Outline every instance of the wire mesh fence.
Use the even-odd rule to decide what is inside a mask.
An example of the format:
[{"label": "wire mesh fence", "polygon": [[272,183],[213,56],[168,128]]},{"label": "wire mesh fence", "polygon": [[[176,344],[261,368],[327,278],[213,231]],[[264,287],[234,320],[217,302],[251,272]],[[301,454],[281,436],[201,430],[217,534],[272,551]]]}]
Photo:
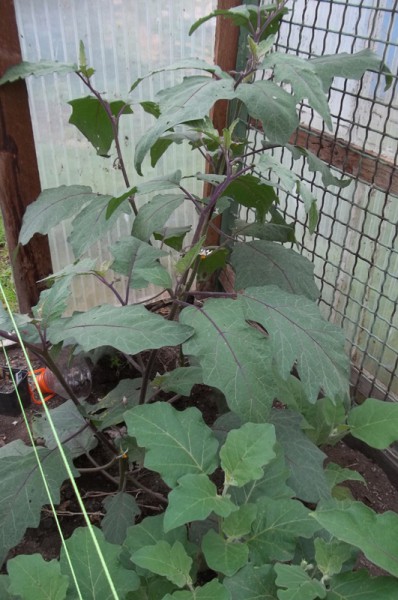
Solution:
[{"label": "wire mesh fence", "polygon": [[[398,314],[397,310],[398,274],[398,167],[398,110],[397,87],[398,55],[398,0],[306,0],[288,2],[289,13],[284,19],[277,42],[278,50],[306,58],[314,56],[344,52],[352,53],[369,47],[379,54],[393,73],[393,85],[386,91],[383,73],[369,73],[360,81],[334,79],[329,98],[334,133],[328,132],[322,120],[303,102],[300,111],[300,127],[291,142],[307,148],[326,162],[337,176],[352,176],[351,184],[346,188],[330,187],[326,190],[319,175],[309,171],[303,161],[292,159],[291,153],[283,149],[274,151],[275,155],[306,182],[317,199],[320,217],[316,231],[311,236],[302,202],[292,194],[280,195],[280,205],[288,222],[292,217],[297,221],[296,238],[301,252],[315,263],[315,273],[320,291],[320,307],[325,317],[341,325],[347,337],[347,349],[351,358],[353,391],[358,396],[371,396],[383,399],[398,399]],[[253,128],[253,138],[261,144],[262,133]]]}]

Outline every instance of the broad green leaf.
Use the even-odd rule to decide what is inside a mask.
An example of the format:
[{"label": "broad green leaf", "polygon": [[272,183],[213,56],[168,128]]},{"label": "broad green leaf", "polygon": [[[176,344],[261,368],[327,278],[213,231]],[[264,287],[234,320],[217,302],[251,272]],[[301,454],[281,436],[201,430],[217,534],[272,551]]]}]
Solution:
[{"label": "broad green leaf", "polygon": [[216,485],[205,475],[191,475],[190,474],[182,476],[178,481],[178,486],[169,493],[168,500],[168,506],[165,513],[164,522],[165,532],[190,522],[198,520],[204,520],[213,512],[220,516],[226,517],[237,508],[228,498],[218,495]]},{"label": "broad green leaf", "polygon": [[230,600],[230,595],[224,585],[214,578],[213,580],[200,587],[195,588],[193,591],[177,591],[172,594],[168,594],[161,600]]},{"label": "broad green leaf", "polygon": [[190,366],[192,367],[180,367],[155,378],[153,385],[167,392],[174,392],[188,397],[194,385],[203,383],[202,369],[199,367]]},{"label": "broad green leaf", "polygon": [[131,558],[134,563],[143,568],[147,569],[156,574],[164,576],[173,583],[179,587],[183,587],[188,584],[191,584],[190,570],[192,565],[192,560],[186,552],[183,545],[177,541],[171,546],[167,541],[160,541],[153,545],[143,547],[132,554]]},{"label": "broad green leaf", "polygon": [[309,516],[309,509],[296,500],[286,499],[273,499],[264,497],[257,502],[258,512],[252,527],[252,532],[245,541],[249,544],[251,561],[255,564],[261,565],[270,561],[279,560],[285,562],[291,560],[295,552],[298,537],[310,538],[319,528]]},{"label": "broad green leaf", "polygon": [[386,90],[390,85],[392,80],[389,70],[385,68],[381,59],[371,50],[367,48],[356,53],[352,54],[343,53],[331,55],[325,55],[310,59],[309,63],[321,79],[323,83],[325,91],[328,90],[335,76],[351,79],[360,79],[367,70],[381,71],[386,73]]},{"label": "broad green leaf", "polygon": [[72,276],[69,276],[54,282],[50,289],[41,292],[38,304],[32,309],[33,314],[36,319],[40,319],[42,330],[46,328],[51,321],[59,319],[67,308],[68,299],[70,291],[69,287],[71,283]]},{"label": "broad green leaf", "polygon": [[363,441],[372,447],[379,449],[386,449],[389,445],[398,440],[398,405],[391,402],[382,401],[372,398],[368,398],[360,405],[353,408],[349,414],[347,422],[350,428],[350,433],[355,437]]},{"label": "broad green leaf", "polygon": [[306,502],[317,502],[321,499],[330,498],[330,489],[324,473],[323,464],[326,456],[303,432],[300,427],[302,416],[289,410],[273,410],[270,419],[275,426],[278,442],[282,445],[286,462],[290,470],[290,476],[287,483],[295,491],[295,496]]},{"label": "broad green leaf", "polygon": [[130,106],[121,100],[114,101],[109,103],[108,107],[112,115],[109,115],[98,99],[98,98],[91,96],[77,99],[68,102],[72,108],[72,113],[69,120],[70,123],[76,126],[79,131],[83,134],[92,145],[100,156],[107,157],[112,143],[114,140],[114,134],[111,121],[112,116],[116,117],[120,114],[132,114],[133,112]]},{"label": "broad green leaf", "polygon": [[184,227],[169,227],[165,226],[158,230],[153,232],[155,240],[160,240],[166,245],[178,251],[181,251],[183,244],[184,239],[186,234],[193,228],[189,225]]},{"label": "broad green leaf", "polygon": [[[344,188],[350,185],[352,180],[350,179],[339,179],[333,175],[331,170],[327,164],[310,151],[304,148],[297,146],[289,148],[295,160],[301,156],[304,156],[307,160],[309,170],[313,172],[320,172],[324,186],[327,187],[333,185],[340,188]],[[300,190],[302,193],[303,187],[300,181]]]},{"label": "broad green leaf", "polygon": [[79,257],[94,243],[101,239],[116,223],[118,218],[125,213],[130,214],[131,210],[128,207],[121,205],[114,211],[108,220],[106,213],[111,196],[97,196],[93,201],[84,207],[80,213],[75,217],[72,223],[72,230],[68,238],[73,250],[75,256]]},{"label": "broad green leaf", "polygon": [[222,520],[222,532],[229,538],[234,539],[238,539],[250,532],[252,524],[257,514],[257,508],[255,504],[242,504],[238,510],[233,512]]},{"label": "broad green leaf", "polygon": [[28,243],[32,236],[36,233],[46,234],[56,225],[62,221],[72,217],[77,213],[88,203],[94,202],[104,197],[92,192],[91,188],[87,186],[74,185],[72,186],[61,186],[44,190],[33,203],[29,204],[24,214],[22,226],[19,238],[19,242],[24,245]]},{"label": "broad green leaf", "polygon": [[372,577],[366,570],[361,570],[356,572],[349,572],[338,574],[332,578],[329,585],[331,589],[326,596],[326,600],[395,600],[398,596],[398,582],[396,578],[386,576]]},{"label": "broad green leaf", "polygon": [[285,380],[296,362],[298,373],[310,402],[315,402],[321,388],[331,399],[347,394],[348,374],[348,360],[344,351],[345,335],[339,328],[323,319],[316,304],[304,297],[287,293],[273,286],[247,288],[241,297],[245,318],[261,325],[268,333],[273,355],[280,374]]},{"label": "broad green leaf", "polygon": [[275,583],[275,575],[273,567],[267,564],[264,564],[258,567],[248,564],[232,577],[226,577],[223,582],[225,586],[231,593],[231,600],[277,600],[277,591]]},{"label": "broad green leaf", "polygon": [[245,174],[236,179],[228,186],[223,194],[223,197],[229,197],[243,206],[254,209],[256,214],[256,221],[260,223],[264,222],[265,216],[273,203],[277,202],[277,196],[272,186],[267,185],[259,178],[250,174]]},{"label": "broad green leaf", "polygon": [[[0,501],[0,565],[4,560],[8,551],[20,541],[28,527],[38,527],[40,521],[41,509],[43,505],[48,504],[49,500],[39,469],[36,458],[32,448],[26,446],[18,439],[16,443],[0,448],[0,476],[3,492]],[[58,449],[50,450],[38,447],[37,451],[52,499],[55,504],[60,501],[60,486],[68,476]],[[78,477],[78,473],[70,463],[73,475]],[[70,457],[68,451],[65,447],[66,456]]]},{"label": "broad green leaf", "polygon": [[10,580],[8,575],[0,574],[0,597],[4,600],[16,600],[16,596],[10,594],[8,590],[9,588]]},{"label": "broad green leaf", "polygon": [[267,423],[246,423],[240,429],[230,431],[227,436],[226,440],[220,451],[221,466],[225,474],[225,484],[223,485],[242,487],[250,481],[260,479],[263,474],[263,466],[269,463],[275,456],[274,447],[276,440],[274,426]]},{"label": "broad green leaf", "polygon": [[143,350],[157,348],[168,345],[178,345],[188,338],[192,333],[192,329],[179,323],[169,321],[148,311],[144,307],[136,305],[118,307],[103,305],[82,313],[74,313],[71,317],[58,320],[56,325],[51,324],[48,330],[48,339],[55,343],[68,339],[72,339],[86,351],[102,346],[109,345],[128,354],[136,354]]},{"label": "broad green leaf", "polygon": [[201,119],[208,114],[213,104],[220,99],[232,99],[235,95],[233,88],[234,82],[232,78],[218,80],[203,76],[186,77],[182,83],[163,91],[158,97],[162,113],[154,125],[142,136],[137,145],[134,159],[137,172],[142,175],[141,165],[146,155],[157,139],[164,133],[179,124]]},{"label": "broad green leaf", "polygon": [[261,68],[266,69],[273,67],[274,71],[274,80],[280,83],[289,82],[295,97],[299,101],[307,99],[310,106],[316,110],[322,117],[330,130],[332,130],[332,122],[328,105],[321,78],[317,74],[313,64],[309,61],[291,54],[285,54],[276,52],[268,55],[262,63]]},{"label": "broad green leaf", "polygon": [[183,274],[187,269],[191,267],[196,259],[199,255],[203,244],[206,236],[204,236],[195,244],[179,259],[175,265],[175,271],[179,274]]},{"label": "broad green leaf", "polygon": [[[120,381],[117,386],[113,389],[101,400],[96,404],[87,406],[87,411],[93,415],[91,419],[95,421],[100,430],[119,424],[124,420],[124,413],[131,407],[138,405],[142,383],[142,378],[136,379],[124,379]],[[153,389],[149,386],[147,397],[153,393]]]},{"label": "broad green leaf", "polygon": [[236,96],[245,104],[250,116],[255,119],[259,119],[262,122],[264,134],[271,143],[275,143],[283,145],[287,143],[291,135],[299,125],[299,121],[296,110],[297,101],[294,97],[272,82],[260,80],[250,84],[244,83],[238,86],[236,92]]},{"label": "broad green leaf", "polygon": [[175,486],[177,481],[180,477],[189,473],[196,474],[211,474],[217,466],[217,456],[218,442],[211,431],[204,422],[200,411],[194,407],[189,408],[183,411],[178,411],[168,404],[163,402],[158,402],[151,404],[137,406],[124,414],[129,434],[136,437],[139,445],[146,448],[145,463],[146,468],[159,472],[166,483],[171,487]]},{"label": "broad green leaf", "polygon": [[248,236],[258,238],[262,240],[285,243],[286,242],[295,242],[294,226],[286,223],[280,224],[270,222],[262,223],[250,223],[238,219],[234,221],[233,234],[237,236]]},{"label": "broad green leaf", "polygon": [[115,259],[111,266],[112,270],[122,274],[129,278],[129,286],[134,289],[145,288],[150,283],[166,288],[171,286],[172,282],[169,274],[165,268],[158,262],[160,258],[168,254],[132,236],[129,236],[121,239],[111,246],[110,250]]},{"label": "broad green leaf", "polygon": [[[88,528],[76,528],[71,537],[66,540],[66,545],[72,565],[82,596],[86,600],[113,600],[114,596]],[[98,528],[94,527],[92,529],[107,567],[110,576],[117,593],[123,598],[130,591],[138,589],[140,582],[139,578],[133,570],[124,568],[119,558],[122,547],[105,541],[104,534]],[[71,575],[70,567],[64,548],[62,548],[60,560],[61,570],[64,574],[69,576],[70,584],[67,599],[73,600],[78,597],[77,591]]]},{"label": "broad green leaf", "polygon": [[260,173],[269,176],[269,171],[279,178],[280,181],[277,185],[274,181],[269,181],[269,184],[276,187],[280,187],[286,191],[290,192],[297,187],[297,182],[299,181],[299,177],[292,170],[281,163],[278,159],[268,152],[262,152],[257,165]]},{"label": "broad green leaf", "polygon": [[97,259],[85,258],[84,259],[78,260],[73,263],[66,265],[65,267],[58,271],[49,275],[41,280],[39,281],[47,281],[51,282],[56,281],[60,279],[70,279],[75,276],[92,274],[100,269],[96,268],[97,263]]},{"label": "broad green leaf", "polygon": [[16,65],[9,67],[0,79],[0,85],[7,83],[13,82],[19,79],[24,79],[31,75],[37,76],[42,76],[53,73],[64,74],[78,71],[78,68],[76,64],[65,64],[54,61],[44,60],[36,62],[23,61]]},{"label": "broad green leaf", "polygon": [[209,276],[217,271],[222,269],[226,264],[229,251],[227,248],[216,248],[207,255],[201,254],[197,273],[198,281],[202,281],[206,280]]},{"label": "broad green leaf", "polygon": [[10,579],[10,584],[9,591],[25,600],[63,600],[66,598],[66,594],[69,583],[69,578],[61,573],[60,565],[57,560],[45,561],[40,554],[33,554],[29,555],[20,555],[8,561],[7,568]]},{"label": "broad green leaf", "polygon": [[123,545],[132,554],[145,546],[155,545],[158,541],[165,541],[172,545],[178,540],[184,547],[187,543],[187,531],[185,527],[176,528],[165,533],[164,522],[164,512],[160,515],[152,516],[144,518],[139,524],[128,528],[126,538]]},{"label": "broad green leaf", "polygon": [[228,576],[232,576],[241,568],[247,564],[249,551],[248,547],[245,543],[236,541],[230,541],[226,539],[221,535],[211,529],[204,537],[202,543],[202,549],[206,562],[210,569]]},{"label": "broad green leaf", "polygon": [[330,577],[339,573],[342,569],[343,564],[347,561],[351,560],[355,551],[353,547],[339,540],[333,539],[327,541],[320,537],[319,537],[314,540],[315,552],[315,560],[317,567],[325,577]]},{"label": "broad green leaf", "polygon": [[203,371],[203,382],[222,391],[226,398],[229,408],[245,420],[255,422],[264,422],[269,414],[273,400],[276,396],[276,384],[268,339],[258,330],[248,324],[239,301],[227,299],[210,299],[205,302],[203,308],[191,307],[183,309],[179,322],[190,325],[196,332],[183,347],[184,353],[189,356],[196,356]]},{"label": "broad green leaf", "polygon": [[169,595],[178,588],[168,580],[161,576],[154,576],[152,573],[148,572],[148,576],[145,580],[141,577],[141,587],[137,590],[133,592],[129,592],[125,600],[162,600],[173,597]]},{"label": "broad green leaf", "polygon": [[261,240],[251,242],[235,244],[230,260],[236,274],[235,289],[242,289],[254,286],[266,286],[275,285],[289,293],[305,296],[315,301],[319,296],[319,291],[314,282],[314,265],[309,260],[293,250],[288,249],[277,243]]},{"label": "broad green leaf", "polygon": [[398,515],[390,510],[381,514],[375,513],[372,509],[359,502],[346,501],[323,505],[319,506],[312,516],[323,527],[338,539],[358,547],[370,561],[397,577],[398,573],[398,538],[396,534],[398,523]]},{"label": "broad green leaf", "polygon": [[278,589],[278,598],[281,600],[307,600],[324,599],[326,596],[326,588],[320,581],[311,578],[304,569],[297,565],[292,565],[276,564],[274,568],[277,574],[276,583],[280,588],[288,588],[283,590]]},{"label": "broad green leaf", "polygon": [[[97,446],[97,440],[92,430],[88,427],[78,434],[76,433],[88,424],[72,400],[66,400],[63,404],[53,409],[49,409],[51,419],[61,442],[73,436],[75,436],[64,444],[69,450],[73,458],[75,458],[91,450]],[[35,438],[43,438],[47,448],[52,449],[57,447],[53,432],[46,414],[42,413],[40,415],[36,415],[32,423],[32,428]]]},{"label": "broad green leaf", "polygon": [[123,492],[119,492],[113,496],[107,496],[103,502],[106,513],[105,517],[102,519],[101,526],[106,540],[114,544],[122,544],[126,537],[127,529],[133,525],[136,516],[140,514],[140,510],[134,498],[130,494]]},{"label": "broad green leaf", "polygon": [[184,196],[181,194],[165,194],[163,195],[158,195],[141,207],[133,223],[132,234],[135,237],[143,241],[148,241],[153,232],[164,226],[168,219],[173,213],[184,201]]},{"label": "broad green leaf", "polygon": [[326,465],[325,471],[325,477],[332,491],[335,486],[347,481],[358,481],[367,484],[364,478],[359,472],[352,469],[344,468],[334,463],[331,462]]}]

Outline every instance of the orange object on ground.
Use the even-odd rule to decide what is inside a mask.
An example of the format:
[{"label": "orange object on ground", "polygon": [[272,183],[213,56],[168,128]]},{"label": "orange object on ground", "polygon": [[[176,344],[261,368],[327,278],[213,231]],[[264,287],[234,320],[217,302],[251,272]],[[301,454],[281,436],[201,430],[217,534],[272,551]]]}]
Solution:
[{"label": "orange object on ground", "polygon": [[[33,371],[36,376],[36,380],[39,387],[43,395],[44,402],[47,402],[55,396],[55,393],[49,388],[47,386],[45,378],[45,374],[46,368],[40,368]],[[42,405],[42,401],[36,397],[35,392],[35,384],[31,385],[29,381],[29,391],[31,399],[33,403],[38,405]],[[32,371],[28,375],[32,376]],[[43,394],[47,394],[46,396]]]}]

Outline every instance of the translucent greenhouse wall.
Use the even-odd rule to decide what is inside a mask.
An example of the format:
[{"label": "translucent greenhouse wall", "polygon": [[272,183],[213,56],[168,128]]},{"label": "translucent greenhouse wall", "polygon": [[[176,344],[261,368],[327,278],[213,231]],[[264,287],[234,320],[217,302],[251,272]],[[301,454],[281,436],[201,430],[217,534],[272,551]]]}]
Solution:
[{"label": "translucent greenhouse wall", "polygon": [[[141,179],[132,168],[134,148],[140,137],[153,122],[153,118],[138,106],[139,101],[152,99],[158,89],[175,84],[183,78],[182,72],[166,72],[147,79],[129,96],[128,91],[135,80],[151,71],[185,58],[197,56],[213,62],[215,21],[211,19],[189,38],[188,31],[194,21],[214,10],[217,0],[174,0],[170,3],[159,0],[132,1],[128,0],[15,0],[15,6],[23,59],[30,61],[46,59],[69,63],[78,63],[80,39],[84,43],[89,64],[95,68],[94,84],[99,91],[105,93],[108,100],[122,99],[133,103],[134,115],[121,118],[121,141],[132,187]],[[110,159],[97,156],[94,149],[73,125],[67,124],[72,110],[67,101],[90,94],[75,74],[65,76],[51,75],[44,78],[28,78],[29,99],[42,189],[75,184],[89,185],[97,193],[120,195],[126,191],[121,173],[115,161],[116,156],[112,147]],[[204,169],[200,154],[188,151],[186,147],[174,145],[161,160],[154,171],[147,168],[143,170],[151,179],[180,169],[186,174],[193,174]],[[92,277],[75,282],[72,308],[81,310],[101,303],[114,301],[114,297]],[[67,241],[69,225],[61,224],[49,235],[54,272],[73,261],[73,254]],[[169,225],[194,224],[196,216],[190,205],[183,205]],[[130,217],[118,220],[116,228],[108,237],[108,241],[114,241],[130,232]],[[97,243],[87,254],[104,264],[109,258],[106,249],[107,243]],[[157,293],[152,286],[149,290],[134,292],[134,301],[139,301]],[[191,190],[200,194],[202,186],[199,182]]]}]

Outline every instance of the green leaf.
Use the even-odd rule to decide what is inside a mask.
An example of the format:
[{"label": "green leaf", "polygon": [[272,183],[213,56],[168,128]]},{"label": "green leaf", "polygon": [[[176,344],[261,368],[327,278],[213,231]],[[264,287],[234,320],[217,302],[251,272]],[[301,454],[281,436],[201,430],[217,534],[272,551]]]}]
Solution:
[{"label": "green leaf", "polygon": [[359,502],[346,501],[323,505],[319,506],[312,516],[323,527],[338,539],[358,547],[370,561],[397,577],[398,573],[398,539],[396,533],[398,525],[398,515],[390,511],[381,514],[377,514],[370,508]]},{"label": "green leaf", "polygon": [[195,260],[199,255],[203,244],[206,236],[204,236],[195,244],[179,259],[175,265],[175,269],[178,274],[183,274],[187,269],[191,267]]},{"label": "green leaf", "polygon": [[112,270],[122,274],[129,278],[129,283],[130,287],[135,289],[144,288],[150,283],[166,288],[171,287],[172,283],[170,275],[164,267],[159,264],[159,259],[168,254],[132,236],[129,236],[121,239],[111,246],[110,250],[115,259],[111,266]]},{"label": "green leaf", "polygon": [[355,572],[347,572],[334,576],[329,584],[331,588],[326,597],[327,600],[395,600],[398,595],[398,582],[395,578],[386,576],[372,577],[366,570],[362,570]]},{"label": "green leaf", "polygon": [[183,411],[178,411],[168,404],[163,402],[157,402],[151,404],[138,406],[128,411],[125,415],[125,419],[129,434],[136,437],[139,445],[146,448],[145,463],[146,468],[154,470],[160,473],[167,484],[171,487],[175,486],[178,479],[185,474],[211,474],[217,466],[217,456],[218,442],[211,431],[204,422],[200,411],[193,407],[187,409]]},{"label": "green leaf", "polygon": [[65,600],[67,590],[69,583],[69,578],[61,573],[60,565],[57,560],[45,561],[40,554],[33,554],[31,555],[20,555],[8,561],[7,568],[10,579],[10,584],[9,591],[13,594],[26,600]]},{"label": "green leaf", "polygon": [[28,243],[32,236],[36,233],[47,234],[54,226],[59,224],[63,220],[73,217],[76,213],[80,212],[85,205],[104,197],[92,192],[91,188],[87,186],[74,185],[72,186],[62,186],[45,190],[40,194],[35,202],[29,204],[24,214],[22,226],[19,238],[19,242],[24,245]]},{"label": "green leaf", "polygon": [[144,307],[136,305],[117,307],[103,305],[82,313],[74,313],[71,317],[58,320],[56,325],[51,324],[48,330],[48,339],[55,343],[68,339],[72,339],[86,351],[102,346],[109,345],[128,354],[136,354],[142,350],[180,344],[192,334],[191,329],[178,323],[169,321],[148,311]]},{"label": "green leaf", "polygon": [[[73,100],[68,102],[72,108],[72,113],[69,120],[70,123],[76,126],[79,131],[83,134],[92,145],[100,156],[107,157],[112,143],[114,140],[114,134],[112,126],[111,117],[97,98],[92,96]],[[122,114],[132,114],[133,112],[130,106],[123,101],[119,100],[108,103],[108,107],[115,118],[122,112]]]},{"label": "green leaf", "polygon": [[8,590],[9,590],[9,588],[10,580],[8,575],[0,574],[0,597],[4,600],[16,600],[15,596],[10,594]]},{"label": "green leaf", "polygon": [[263,466],[269,463],[275,456],[274,447],[276,440],[274,426],[267,423],[247,423],[237,430],[233,430],[228,433],[226,441],[220,451],[221,466],[225,473],[225,485],[230,485],[240,487],[253,480],[261,479],[263,472]]},{"label": "green leaf", "polygon": [[275,584],[275,575],[273,567],[270,565],[264,564],[258,567],[249,564],[241,569],[237,574],[230,578],[228,577],[224,579],[224,585],[231,593],[231,600],[277,600],[277,592]]},{"label": "green leaf", "polygon": [[358,472],[352,469],[344,468],[339,465],[329,462],[325,469],[325,477],[332,491],[335,486],[347,481],[358,481],[366,484],[364,477]]},{"label": "green leaf", "polygon": [[169,227],[165,226],[158,230],[153,232],[155,240],[162,240],[164,244],[178,251],[181,251],[183,244],[184,239],[186,234],[192,229],[191,225],[183,227]]},{"label": "green leaf", "polygon": [[39,281],[47,281],[51,282],[56,281],[62,279],[66,279],[70,280],[74,277],[79,275],[83,275],[92,274],[96,272],[97,259],[86,258],[84,259],[75,261],[74,263],[70,263],[60,270],[56,272],[51,274]]},{"label": "green leaf", "polygon": [[208,255],[201,254],[197,273],[198,281],[202,281],[205,280],[212,274],[216,271],[222,269],[226,264],[229,251],[227,248],[218,248],[211,250]]},{"label": "green leaf", "polygon": [[228,186],[223,194],[223,197],[229,197],[243,206],[254,209],[256,214],[256,221],[260,223],[264,222],[265,216],[272,204],[278,201],[278,199],[273,187],[265,184],[262,180],[257,177],[250,174],[240,176],[236,179]]},{"label": "green leaf", "polygon": [[324,473],[323,465],[326,455],[302,432],[300,425],[302,416],[289,410],[273,410],[270,419],[275,426],[278,442],[283,446],[286,462],[290,471],[290,476],[287,483],[295,491],[295,496],[306,502],[317,503],[320,499],[330,498],[330,489]]},{"label": "green leaf", "polygon": [[16,65],[9,67],[0,79],[0,85],[7,83],[13,82],[19,79],[24,79],[31,75],[38,77],[53,73],[64,74],[72,72],[76,72],[78,68],[76,64],[65,64],[54,61],[44,60],[36,62],[31,62],[23,61]]},{"label": "green leaf", "polygon": [[101,527],[103,531],[106,540],[114,544],[122,544],[126,537],[127,529],[134,524],[135,517],[140,514],[140,510],[135,500],[130,494],[123,492],[119,492],[113,496],[107,496],[103,502],[103,505],[106,511],[106,514],[101,523]]},{"label": "green leaf", "polygon": [[253,286],[266,286],[275,285],[289,293],[305,296],[315,301],[319,296],[319,291],[314,282],[314,265],[309,260],[293,250],[288,249],[279,244],[262,240],[236,244],[233,249],[230,261],[236,273],[235,289],[239,290]]},{"label": "green leaf", "polygon": [[164,519],[164,527],[166,532],[170,530],[190,522],[198,520],[204,520],[213,512],[223,517],[227,516],[237,508],[227,497],[223,497],[217,494],[217,489],[207,476],[202,474],[196,475],[186,474],[178,480],[178,486],[169,493],[168,500],[168,505]]},{"label": "green leaf", "polygon": [[[82,597],[86,600],[113,600],[114,596],[88,528],[76,528],[71,537],[66,540],[66,545],[74,572],[79,585]],[[92,529],[104,559],[115,589],[122,599],[130,591],[138,589],[140,582],[139,578],[133,570],[124,568],[120,560],[121,547],[106,541],[101,530],[94,527]],[[70,566],[63,547],[60,556],[61,571],[70,577],[70,586],[67,598],[76,599],[78,595],[71,573]]]},{"label": "green leaf", "polygon": [[281,600],[307,600],[324,599],[326,595],[326,590],[324,586],[320,581],[311,578],[305,570],[299,566],[293,565],[276,564],[275,569],[277,576],[276,583],[279,587],[288,589],[282,590],[278,590],[278,598]]},{"label": "green leaf", "polygon": [[236,92],[236,96],[245,104],[250,116],[255,119],[259,119],[262,122],[264,134],[271,143],[275,143],[283,145],[289,141],[291,135],[299,125],[299,121],[296,110],[296,106],[297,100],[291,95],[275,84],[269,81],[256,81],[251,84],[244,83],[238,86]]},{"label": "green leaf", "polygon": [[315,552],[315,560],[318,568],[321,572],[323,576],[330,577],[340,572],[344,563],[352,559],[355,551],[350,545],[335,539],[327,541],[320,537],[319,537],[314,540]]},{"label": "green leaf", "polygon": [[161,599],[164,600],[230,600],[230,595],[224,586],[216,579],[213,580],[200,587],[195,588],[193,591],[177,591],[172,594],[168,594]]},{"label": "green leaf", "polygon": [[247,564],[249,551],[248,547],[245,543],[226,540],[223,536],[217,534],[214,530],[210,530],[204,537],[202,543],[202,549],[206,562],[210,569],[228,576],[232,576],[241,568]]},{"label": "green leaf", "polygon": [[250,223],[238,219],[234,221],[233,234],[237,236],[246,236],[259,238],[262,240],[285,243],[286,242],[295,242],[294,225],[288,224],[286,223],[280,224],[268,222],[264,223]]},{"label": "green leaf", "polygon": [[[90,419],[94,420],[99,429],[102,430],[120,423],[124,420],[124,414],[126,410],[138,404],[139,400],[142,383],[142,377],[135,379],[124,379],[119,381],[118,385],[109,392],[104,398],[94,405],[87,405],[87,411],[93,415]],[[149,386],[147,397],[153,393],[153,389]]]},{"label": "green leaf", "polygon": [[123,545],[124,545],[132,555],[141,548],[145,546],[155,545],[158,541],[165,541],[172,545],[178,540],[183,545],[187,545],[187,532],[185,527],[178,528],[165,532],[164,523],[164,512],[160,515],[152,516],[144,518],[139,524],[131,527],[127,530],[127,535]]},{"label": "green leaf", "polygon": [[173,213],[184,201],[184,196],[181,194],[165,194],[163,195],[158,195],[141,207],[133,223],[132,234],[135,237],[143,241],[148,241],[153,232],[164,226],[167,221]]},{"label": "green leaf", "polygon": [[240,297],[246,319],[260,324],[268,333],[273,355],[280,374],[285,380],[296,362],[298,373],[309,400],[314,403],[321,388],[331,399],[347,394],[348,374],[348,360],[344,351],[345,336],[339,328],[323,319],[316,304],[304,297],[287,293],[274,286],[248,288]]},{"label": "green leaf", "polygon": [[39,302],[32,310],[34,317],[41,320],[41,328],[44,329],[51,323],[51,321],[59,319],[65,311],[67,307],[70,290],[69,289],[73,277],[72,275],[59,280],[55,281],[51,288],[47,290],[43,290],[40,295]]},{"label": "green leaf", "polygon": [[260,31],[267,21],[267,24],[260,39],[262,40],[278,30],[280,20],[286,12],[286,9],[275,11],[275,4],[271,4],[263,6],[259,6],[255,4],[242,4],[242,5],[226,9],[218,9],[196,21],[191,27],[189,34],[190,35],[205,22],[214,17],[221,16],[231,19],[234,24],[239,27],[243,27],[252,31],[258,27]]},{"label": "green leaf", "polygon": [[[304,156],[307,160],[309,170],[313,172],[318,172],[321,174],[323,185],[327,187],[332,185],[340,188],[344,188],[350,185],[352,181],[351,179],[339,179],[333,175],[331,170],[324,161],[323,161],[310,151],[305,148],[295,146],[289,148],[295,160],[301,156]],[[304,188],[301,182],[299,182],[300,191],[302,192]]]},{"label": "green leaf", "polygon": [[234,539],[238,539],[250,532],[252,524],[257,514],[257,508],[255,504],[242,504],[238,510],[233,512],[222,520],[222,532],[229,538]]},{"label": "green leaf", "polygon": [[145,546],[133,553],[131,557],[134,563],[143,568],[147,569],[156,574],[164,576],[170,581],[179,587],[183,587],[189,583],[191,585],[191,578],[189,574],[192,564],[192,560],[186,552],[183,545],[177,541],[171,546],[167,541],[158,541],[155,545]]},{"label": "green leaf", "polygon": [[157,377],[153,381],[153,385],[167,392],[174,392],[188,397],[194,385],[203,383],[202,371],[200,367],[195,367],[181,367]]},{"label": "green leaf", "polygon": [[349,414],[347,422],[350,428],[350,433],[355,437],[363,441],[372,447],[379,449],[386,449],[389,445],[398,440],[398,405],[391,402],[382,401],[372,398],[368,398],[359,406],[354,407]]},{"label": "green leaf", "polygon": [[307,98],[309,105],[316,110],[322,117],[331,131],[332,129],[332,122],[329,108],[323,87],[321,78],[319,77],[313,64],[309,61],[291,54],[285,54],[276,52],[268,55],[262,63],[261,68],[266,70],[273,67],[274,71],[274,81],[281,83],[287,82],[290,83],[295,97],[298,102]]},{"label": "green leaf", "polygon": [[185,77],[182,83],[161,92],[158,97],[162,113],[154,125],[142,136],[137,145],[134,159],[137,172],[142,175],[141,165],[146,155],[158,138],[167,131],[180,124],[201,119],[208,114],[214,102],[220,99],[232,99],[235,95],[233,88],[235,81],[231,78],[218,80],[204,76]]},{"label": "green leaf", "polygon": [[[28,527],[39,527],[41,509],[43,505],[48,504],[49,500],[39,469],[36,457],[31,447],[25,446],[21,440],[16,440],[15,442],[0,448],[0,478],[4,492],[0,501],[0,565],[4,560],[8,551],[20,541]],[[45,476],[52,500],[56,505],[60,500],[60,486],[67,477],[67,473],[58,450],[49,450],[45,448],[37,448],[38,456]],[[78,473],[70,463],[74,476],[78,476]],[[69,456],[67,448],[64,453]]]},{"label": "green leaf", "polygon": [[[51,419],[61,442],[73,436],[75,436],[64,444],[69,450],[73,458],[77,457],[88,452],[97,446],[97,440],[92,430],[87,427],[80,433],[76,433],[87,425],[86,421],[75,405],[72,400],[66,400],[63,404],[53,409],[49,409]],[[35,438],[43,438],[48,449],[52,449],[57,447],[51,426],[46,414],[43,413],[35,416],[32,424],[32,428]]]},{"label": "green leaf", "polygon": [[189,356],[196,356],[203,371],[203,382],[222,391],[230,408],[245,420],[255,422],[264,422],[269,414],[273,400],[276,396],[276,383],[270,351],[269,342],[261,332],[248,324],[239,301],[227,299],[210,299],[205,302],[203,308],[191,307],[183,309],[179,322],[191,325],[195,331],[194,336],[183,347],[184,353]]},{"label": "green leaf", "polygon": [[310,538],[320,526],[314,526],[314,521],[309,515],[309,509],[296,500],[286,499],[273,499],[264,497],[257,502],[258,512],[252,527],[252,532],[246,541],[249,545],[252,560],[254,564],[263,564],[269,561],[279,560],[285,562],[293,559],[298,537]]}]

